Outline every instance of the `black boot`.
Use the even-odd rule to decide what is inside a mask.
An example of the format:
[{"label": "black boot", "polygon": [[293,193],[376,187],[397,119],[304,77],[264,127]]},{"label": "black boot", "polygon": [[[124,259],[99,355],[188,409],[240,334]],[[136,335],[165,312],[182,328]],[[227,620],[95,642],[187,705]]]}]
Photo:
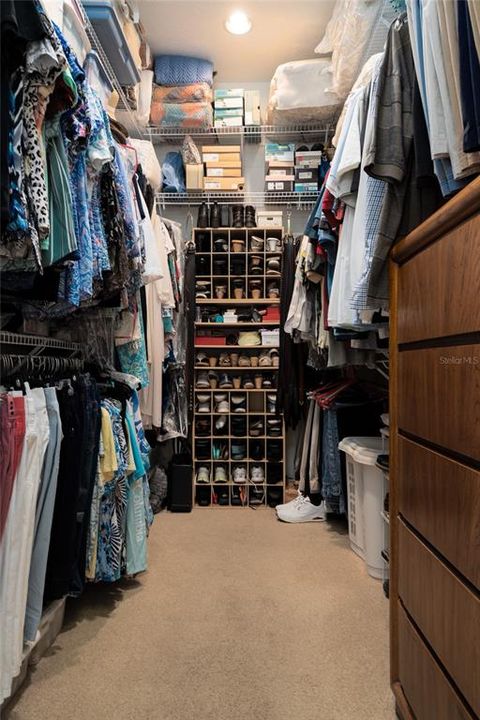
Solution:
[{"label": "black boot", "polygon": [[237,228],[244,228],[244,207],[241,205],[233,205],[232,208],[232,227]]},{"label": "black boot", "polygon": [[210,210],[210,228],[219,228],[221,225],[221,209],[218,202],[214,202]]},{"label": "black boot", "polygon": [[197,228],[205,228],[209,227],[209,216],[207,204],[204,201],[199,208],[197,222]]},{"label": "black boot", "polygon": [[255,212],[255,208],[252,206],[246,206],[245,211],[245,227],[249,228],[253,228],[256,227]]}]

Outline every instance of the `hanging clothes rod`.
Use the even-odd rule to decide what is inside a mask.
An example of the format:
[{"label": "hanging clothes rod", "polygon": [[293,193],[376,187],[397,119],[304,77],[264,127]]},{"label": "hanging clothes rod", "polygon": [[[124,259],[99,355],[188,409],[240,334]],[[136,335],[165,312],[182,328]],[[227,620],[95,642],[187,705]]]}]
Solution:
[{"label": "hanging clothes rod", "polygon": [[20,372],[35,373],[39,371],[47,376],[53,376],[70,371],[79,371],[83,369],[84,365],[84,360],[80,358],[49,356],[28,355],[14,354],[2,354],[0,357],[0,362],[3,378],[19,374]]},{"label": "hanging clothes rod", "polygon": [[33,348],[29,355],[37,355],[47,349],[54,349],[68,351],[74,355],[81,354],[83,346],[79,343],[71,342],[59,339],[40,336],[17,333],[6,331],[0,331],[0,351],[3,355],[3,345],[12,345]]}]

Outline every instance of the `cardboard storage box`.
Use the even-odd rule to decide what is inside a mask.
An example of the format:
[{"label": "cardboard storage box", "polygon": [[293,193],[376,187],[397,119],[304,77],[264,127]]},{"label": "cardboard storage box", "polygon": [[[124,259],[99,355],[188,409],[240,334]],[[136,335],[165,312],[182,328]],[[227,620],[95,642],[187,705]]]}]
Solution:
[{"label": "cardboard storage box", "polygon": [[318,190],[318,184],[316,183],[295,183],[294,186],[294,191],[297,192],[301,193],[306,192],[317,192]]},{"label": "cardboard storage box", "polygon": [[202,161],[208,165],[211,163],[218,163],[220,166],[227,162],[241,163],[241,157],[240,153],[226,153],[222,154],[217,152],[211,152],[209,153],[204,153],[202,156]]},{"label": "cardboard storage box", "polygon": [[241,145],[233,145],[227,145],[222,146],[216,145],[208,145],[202,146],[202,154],[209,154],[214,153],[219,154],[232,153],[241,154]]},{"label": "cardboard storage box", "polygon": [[283,228],[283,210],[257,210],[257,226],[260,228]]},{"label": "cardboard storage box", "polygon": [[300,183],[318,183],[319,176],[318,167],[310,168],[296,167],[295,172],[295,182]]},{"label": "cardboard storage box", "polygon": [[274,161],[290,163],[294,162],[295,145],[292,143],[287,144],[267,143],[265,146],[265,158],[267,162]]},{"label": "cardboard storage box", "polygon": [[239,167],[210,167],[209,168],[207,164],[206,172],[206,176],[210,178],[215,177],[242,177],[242,169],[238,163]]},{"label": "cardboard storage box", "polygon": [[185,166],[186,170],[186,186],[187,190],[202,190],[203,188],[204,168],[203,164],[188,164]]},{"label": "cardboard storage box", "polygon": [[268,192],[293,192],[293,179],[287,180],[283,178],[272,178],[267,175],[265,183],[265,190]]},{"label": "cardboard storage box", "polygon": [[226,89],[216,89],[214,92],[214,96],[215,100],[221,99],[229,97],[242,98],[244,97],[244,88],[228,88]]},{"label": "cardboard storage box", "polygon": [[261,125],[260,106],[260,93],[256,90],[245,90],[245,125]]},{"label": "cardboard storage box", "polygon": [[227,97],[225,98],[220,98],[215,100],[214,105],[215,110],[225,108],[237,108],[243,112],[244,105],[244,101],[243,97]]},{"label": "cardboard storage box", "polygon": [[243,125],[243,115],[238,115],[238,116],[219,118],[216,117],[214,121],[214,127],[235,127]]},{"label": "cardboard storage box", "polygon": [[245,181],[244,177],[234,178],[224,177],[220,177],[214,178],[208,177],[204,179],[204,190],[219,190],[224,191],[233,190],[231,191],[243,190],[243,188]]},{"label": "cardboard storage box", "polygon": [[295,165],[309,168],[318,167],[322,159],[322,151],[297,151],[295,154]]},{"label": "cardboard storage box", "polygon": [[294,175],[295,169],[293,163],[284,163],[273,161],[267,163],[267,169],[269,175],[277,175],[285,176]]},{"label": "cardboard storage box", "polygon": [[222,155],[222,158],[218,161],[207,161],[205,164],[208,170],[209,169],[221,168],[228,169],[241,169],[242,165],[240,157],[236,160],[232,161],[224,160]]}]

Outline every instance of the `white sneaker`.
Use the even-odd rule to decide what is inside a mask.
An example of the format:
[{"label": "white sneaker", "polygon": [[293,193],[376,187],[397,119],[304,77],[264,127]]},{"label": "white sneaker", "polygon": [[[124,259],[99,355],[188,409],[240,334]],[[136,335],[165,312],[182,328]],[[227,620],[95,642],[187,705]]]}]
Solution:
[{"label": "white sneaker", "polygon": [[297,496],[293,499],[285,503],[277,505],[275,509],[277,511],[280,509],[294,506],[302,501],[303,497],[302,493],[299,491],[297,491]]},{"label": "white sneaker", "polygon": [[324,501],[319,506],[313,505],[308,497],[302,496],[283,506],[277,506],[277,515],[279,520],[291,523],[297,523],[319,521],[324,521],[326,513]]},{"label": "white sneaker", "polygon": [[251,482],[256,484],[259,483],[263,483],[265,478],[264,477],[264,472],[262,466],[253,466],[251,470]]}]

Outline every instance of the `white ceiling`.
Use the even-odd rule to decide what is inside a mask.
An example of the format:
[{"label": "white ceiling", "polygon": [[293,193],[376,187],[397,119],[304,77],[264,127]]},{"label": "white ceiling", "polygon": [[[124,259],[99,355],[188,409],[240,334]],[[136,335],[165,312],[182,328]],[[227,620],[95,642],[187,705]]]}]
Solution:
[{"label": "white ceiling", "polygon": [[[315,57],[313,50],[322,37],[327,23],[332,13],[335,0],[240,0],[236,2],[225,0],[137,0],[141,18],[153,53],[182,54],[210,59],[214,62],[217,82],[264,82],[270,80],[276,67],[284,62]],[[224,22],[231,12],[239,9],[244,10],[253,22],[252,30],[245,36],[233,36],[224,29]]]}]

